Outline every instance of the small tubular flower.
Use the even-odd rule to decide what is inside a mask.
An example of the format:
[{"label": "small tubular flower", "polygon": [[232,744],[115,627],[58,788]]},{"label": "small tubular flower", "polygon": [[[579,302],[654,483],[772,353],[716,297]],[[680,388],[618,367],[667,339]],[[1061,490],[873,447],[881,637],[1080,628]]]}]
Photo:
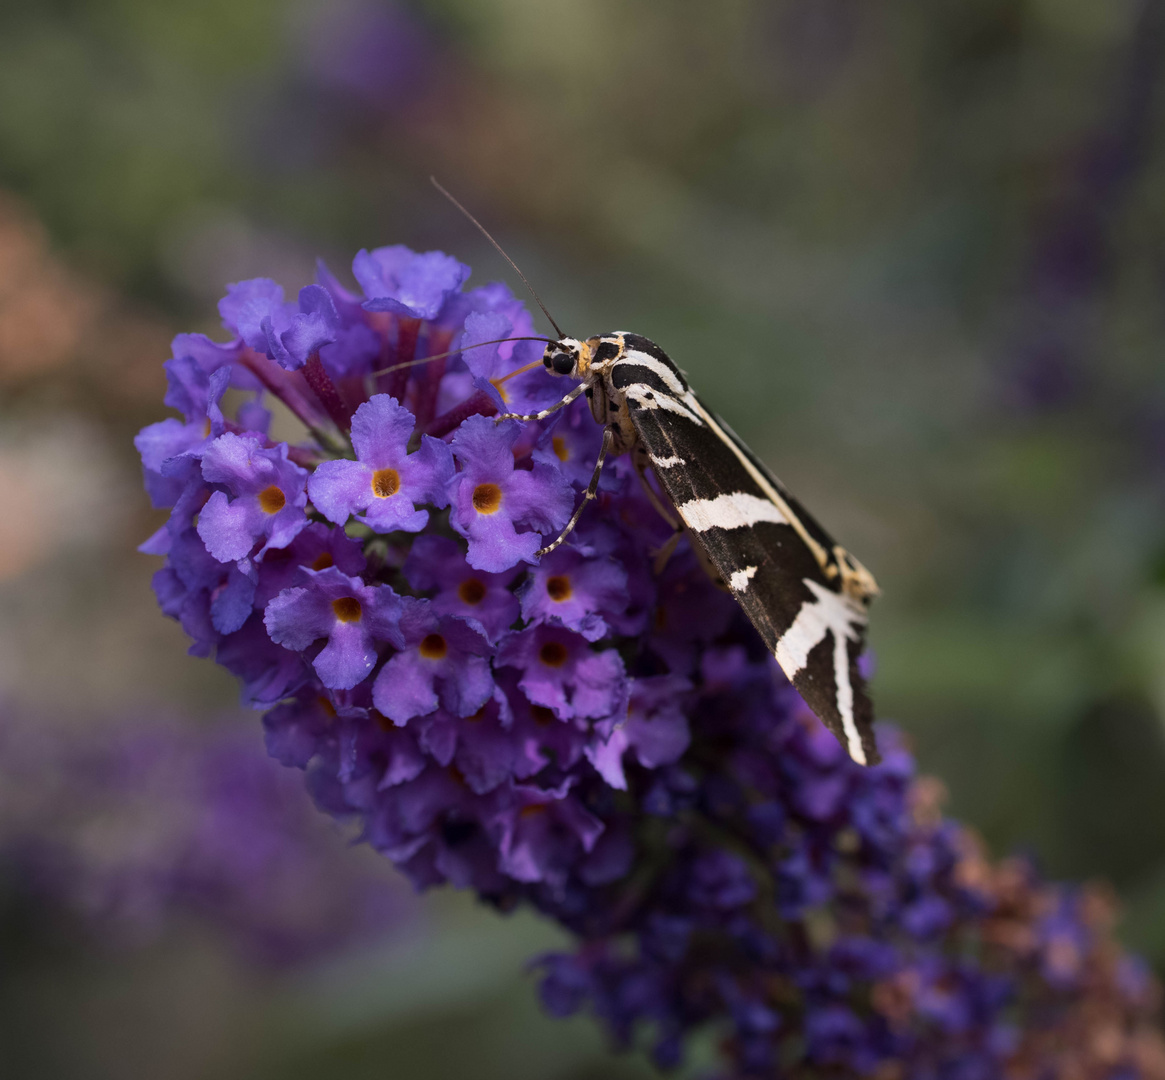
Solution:
[{"label": "small tubular flower", "polygon": [[202,456],[201,471],[205,482],[221,486],[209,498],[199,516],[198,533],[212,555],[221,562],[241,560],[251,554],[257,543],[263,542],[263,549],[286,547],[308,523],[305,513],[307,472],[288,460],[288,446],[266,449],[260,437],[252,434],[242,435],[226,432],[207,447]]},{"label": "small tubular flower", "polygon": [[404,630],[406,640],[400,652],[390,658],[378,675],[373,688],[373,701],[377,709],[398,724],[435,711],[439,703],[455,716],[471,716],[486,704],[494,689],[488,656],[490,649],[487,641],[464,621],[454,616],[438,616],[426,606],[414,608],[406,616]]},{"label": "small tubular flower", "polygon": [[608,636],[609,627],[603,616],[621,614],[628,605],[627,571],[613,559],[584,555],[575,548],[560,548],[541,561],[529,576],[520,594],[523,618],[529,622],[564,626],[579,633],[590,642]]},{"label": "small tubular flower", "polygon": [[416,452],[407,454],[407,447],[415,427],[415,417],[388,395],[377,395],[359,406],[352,420],[351,437],[357,460],[325,461],[315,468],[307,487],[313,505],[332,522],[342,525],[353,515],[376,532],[420,532],[428,524],[429,512],[415,509],[418,503],[444,508],[449,502],[447,489],[454,472],[454,462],[448,445],[424,435]]},{"label": "small tubular flower", "polygon": [[[451,447],[463,468],[453,480],[453,507],[450,519],[453,528],[468,540],[468,564],[476,569],[497,573],[505,571],[522,561],[531,562],[543,543],[543,534],[550,534],[565,525],[573,508],[574,492],[568,481],[550,466],[535,462],[529,471],[515,469],[513,451],[522,430],[515,420],[497,424],[484,416],[467,418],[454,436]],[[531,530],[518,533],[518,525],[529,525]]]},{"label": "small tubular flower", "polygon": [[434,251],[418,254],[400,244],[361,252],[355,257],[352,270],[367,298],[363,305],[368,311],[387,312],[424,320],[436,319],[449,299],[459,291],[471,269],[450,256]]},{"label": "small tubular flower", "polygon": [[457,615],[494,645],[506,634],[520,614],[520,603],[510,588],[520,571],[514,568],[500,574],[492,574],[473,569],[466,561],[464,554],[455,542],[447,537],[429,535],[416,538],[402,571],[410,586],[421,593],[436,590],[431,602],[434,613]]},{"label": "small tubular flower", "polygon": [[311,578],[308,585],[284,590],[267,604],[264,622],[272,641],[294,651],[305,651],[316,641],[326,638],[328,644],[312,659],[313,666],[323,685],[334,690],[350,689],[362,681],[374,668],[380,643],[403,647],[405,639],[399,626],[405,602],[387,585],[370,586],[332,567],[318,571],[304,571]]}]

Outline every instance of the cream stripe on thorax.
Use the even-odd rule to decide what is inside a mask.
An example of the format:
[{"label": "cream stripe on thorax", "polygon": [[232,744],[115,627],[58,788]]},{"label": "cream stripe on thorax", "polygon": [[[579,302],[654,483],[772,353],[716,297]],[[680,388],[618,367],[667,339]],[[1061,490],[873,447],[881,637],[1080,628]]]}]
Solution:
[{"label": "cream stripe on thorax", "polygon": [[626,363],[643,367],[659,376],[666,386],[676,394],[683,395],[685,388],[674,370],[668,365],[649,355],[638,350],[628,349],[616,362],[616,366]]}]

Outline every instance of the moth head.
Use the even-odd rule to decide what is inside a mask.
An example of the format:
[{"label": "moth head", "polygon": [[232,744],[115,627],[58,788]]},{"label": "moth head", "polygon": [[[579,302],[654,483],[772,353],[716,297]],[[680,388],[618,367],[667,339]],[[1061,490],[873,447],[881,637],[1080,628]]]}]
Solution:
[{"label": "moth head", "polygon": [[569,337],[564,337],[557,341],[548,343],[544,352],[543,361],[545,368],[550,374],[580,378],[584,376],[589,362],[589,349],[585,343]]}]

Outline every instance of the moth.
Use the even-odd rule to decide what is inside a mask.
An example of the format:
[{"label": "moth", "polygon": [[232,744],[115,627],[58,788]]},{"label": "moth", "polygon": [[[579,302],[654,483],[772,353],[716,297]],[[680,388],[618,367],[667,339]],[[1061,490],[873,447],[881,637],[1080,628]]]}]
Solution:
[{"label": "moth", "polygon": [[[521,277],[559,336],[547,342],[541,362],[549,373],[578,381],[560,401],[535,414],[504,414],[501,419],[541,420],[585,394],[595,421],[605,427],[601,447],[587,491],[561,534],[537,554],[546,555],[565,540],[596,493],[606,457],[628,453],[648,496],[665,519],[684,532],[743,608],[792,684],[856,762],[865,765],[879,761],[873,730],[873,707],[857,662],[864,651],[868,604],[880,591],[871,573],[830,536],[731,429],[692,390],[684,374],[656,343],[629,331],[603,334],[581,340],[564,335],[519,269],[480,224],[444,189],[436,185],[485,235]],[[650,466],[670,506],[662,502],[645,475]]]}]

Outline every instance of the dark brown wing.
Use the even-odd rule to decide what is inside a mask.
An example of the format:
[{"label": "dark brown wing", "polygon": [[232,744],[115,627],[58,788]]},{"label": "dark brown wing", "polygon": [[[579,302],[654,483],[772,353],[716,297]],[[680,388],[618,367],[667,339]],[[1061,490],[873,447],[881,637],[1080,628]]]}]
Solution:
[{"label": "dark brown wing", "polygon": [[[867,619],[865,597],[857,598],[842,590],[833,540],[729,429],[690,393],[668,399],[657,391],[650,398],[631,392],[627,394],[632,420],[662,485],[694,539],[700,543],[802,697],[858,762],[871,765],[879,760],[873,733],[873,709],[856,663],[863,649]],[[836,570],[828,576],[822,562]]]}]

